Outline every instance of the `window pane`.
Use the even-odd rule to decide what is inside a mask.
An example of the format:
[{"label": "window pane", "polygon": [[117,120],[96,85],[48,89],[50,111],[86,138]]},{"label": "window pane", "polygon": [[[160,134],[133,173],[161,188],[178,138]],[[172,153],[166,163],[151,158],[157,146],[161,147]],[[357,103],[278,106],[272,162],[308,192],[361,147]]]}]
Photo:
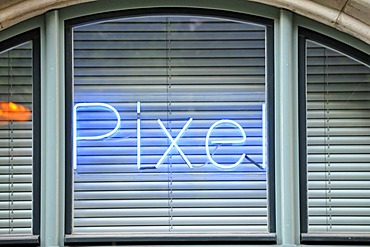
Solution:
[{"label": "window pane", "polygon": [[73,233],[148,232],[168,233],[173,232],[268,232],[266,131],[265,34],[265,26],[213,18],[178,16],[149,17],[121,19],[74,28],[73,36],[74,58],[74,106],[75,120],[74,143],[75,157],[73,221]]},{"label": "window pane", "polygon": [[307,41],[307,130],[308,196],[308,232],[348,232],[353,233],[370,231],[370,134],[370,68],[343,54],[311,41]]},{"label": "window pane", "polygon": [[32,155],[33,151],[32,141],[33,137],[32,130],[32,84],[33,80],[32,69],[32,42],[28,42],[11,49],[0,53],[0,235],[11,234],[32,234],[32,171],[33,159]]}]

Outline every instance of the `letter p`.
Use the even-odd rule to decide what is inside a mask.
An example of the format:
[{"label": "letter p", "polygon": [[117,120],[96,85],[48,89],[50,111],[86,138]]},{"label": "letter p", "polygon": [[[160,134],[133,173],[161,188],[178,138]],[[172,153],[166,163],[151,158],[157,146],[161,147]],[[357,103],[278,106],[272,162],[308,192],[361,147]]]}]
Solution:
[{"label": "letter p", "polygon": [[[75,170],[77,167],[77,141],[80,140],[97,140],[105,138],[110,136],[116,133],[120,127],[121,121],[118,111],[112,106],[108,104],[102,103],[79,103],[74,106],[73,113],[73,166]],[[80,108],[88,108],[92,109],[101,108],[105,108],[111,111],[115,114],[117,120],[115,128],[107,133],[93,136],[78,136],[77,131],[78,133],[77,126],[77,113]]]}]

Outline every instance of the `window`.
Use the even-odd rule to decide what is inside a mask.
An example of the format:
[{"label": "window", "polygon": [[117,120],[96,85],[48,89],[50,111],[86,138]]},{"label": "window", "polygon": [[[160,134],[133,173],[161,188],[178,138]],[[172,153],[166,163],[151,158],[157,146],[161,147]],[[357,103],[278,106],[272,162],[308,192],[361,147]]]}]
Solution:
[{"label": "window", "polygon": [[67,231],[71,239],[80,235],[92,234],[103,237],[108,234],[129,237],[131,233],[154,234],[217,234],[224,236],[247,236],[246,233],[265,234],[266,239],[273,240],[269,234],[274,232],[274,202],[269,191],[273,191],[273,125],[271,120],[273,95],[272,82],[267,83],[267,73],[272,73],[273,63],[267,61],[266,53],[270,56],[273,39],[266,40],[266,36],[271,34],[271,25],[263,19],[263,25],[245,21],[188,14],[157,14],[148,16],[110,18],[101,22],[71,21],[67,37],[67,54],[72,57],[67,58],[67,86],[71,94],[67,104],[67,125],[69,156],[67,183],[71,186],[67,208]]},{"label": "window", "polygon": [[303,226],[304,232],[311,234],[339,234],[343,236],[370,232],[370,185],[369,181],[370,161],[370,134],[369,129],[370,107],[370,62],[369,57],[353,49],[334,42],[328,38],[320,36],[306,30],[303,34],[308,34],[308,38],[301,38],[302,51],[301,58],[305,55],[307,76],[305,93],[306,101],[306,120],[302,119],[303,123],[306,127],[306,133],[303,133],[302,139],[306,139],[306,156],[303,161],[307,166],[307,214],[304,220],[307,226]]},{"label": "window", "polygon": [[35,30],[15,37],[0,43],[0,189],[0,243],[11,243],[7,240],[11,237],[14,241],[18,241],[16,236],[25,236],[24,243],[38,241],[31,235],[39,235],[39,132],[39,61],[39,32]]}]

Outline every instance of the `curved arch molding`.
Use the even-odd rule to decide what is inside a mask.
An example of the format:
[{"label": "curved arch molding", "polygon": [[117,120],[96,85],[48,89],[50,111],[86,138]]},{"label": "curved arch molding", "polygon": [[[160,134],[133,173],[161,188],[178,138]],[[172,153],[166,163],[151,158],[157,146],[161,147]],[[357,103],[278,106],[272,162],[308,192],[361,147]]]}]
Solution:
[{"label": "curved arch molding", "polygon": [[[296,13],[335,28],[341,31],[349,34],[369,44],[370,44],[370,0],[295,0],[248,0],[253,2],[257,2],[273,6],[290,10]],[[42,14],[50,10],[87,2],[92,2],[96,0],[1,0],[0,11],[0,30],[3,30],[18,23],[28,19]]]}]

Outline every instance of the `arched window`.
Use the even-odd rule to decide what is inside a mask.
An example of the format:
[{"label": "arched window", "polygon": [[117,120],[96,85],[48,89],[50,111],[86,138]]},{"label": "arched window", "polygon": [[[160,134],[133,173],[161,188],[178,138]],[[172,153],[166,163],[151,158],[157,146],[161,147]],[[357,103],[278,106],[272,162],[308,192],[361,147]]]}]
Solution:
[{"label": "arched window", "polygon": [[369,131],[370,69],[370,60],[368,56],[350,47],[324,36],[305,29],[301,29],[300,37],[301,77],[301,122],[301,145],[302,184],[302,230],[304,234],[304,240],[343,241],[364,240],[364,234],[370,231],[370,218],[369,203],[370,187],[368,176],[370,157],[369,145],[370,145]]},{"label": "arched window", "polygon": [[272,49],[273,45],[271,21],[247,16],[233,17],[181,10],[181,14],[173,10],[159,10],[156,14],[144,15],[129,13],[114,13],[100,22],[96,22],[97,17],[70,21],[67,25],[67,64],[70,68],[67,77],[67,86],[70,99],[67,109],[70,155],[67,170],[72,178],[69,183],[71,201],[67,201],[68,215],[67,231],[70,235],[70,240],[81,235],[94,234],[94,238],[104,238],[104,234],[118,234],[118,239],[132,238],[131,233],[154,237],[158,234],[170,238],[177,235],[192,240],[212,235],[236,240],[247,239],[249,233],[254,241],[259,233],[261,240],[270,241],[274,239],[274,201],[270,198],[274,191],[273,136],[273,121],[269,121],[273,107],[273,83],[266,74],[273,73]]},{"label": "arched window", "polygon": [[1,239],[0,244],[8,244],[22,240],[27,242],[37,243],[40,230],[40,186],[40,103],[39,99],[40,89],[40,53],[39,30],[33,30],[4,41],[0,43],[0,189],[0,233]]}]

